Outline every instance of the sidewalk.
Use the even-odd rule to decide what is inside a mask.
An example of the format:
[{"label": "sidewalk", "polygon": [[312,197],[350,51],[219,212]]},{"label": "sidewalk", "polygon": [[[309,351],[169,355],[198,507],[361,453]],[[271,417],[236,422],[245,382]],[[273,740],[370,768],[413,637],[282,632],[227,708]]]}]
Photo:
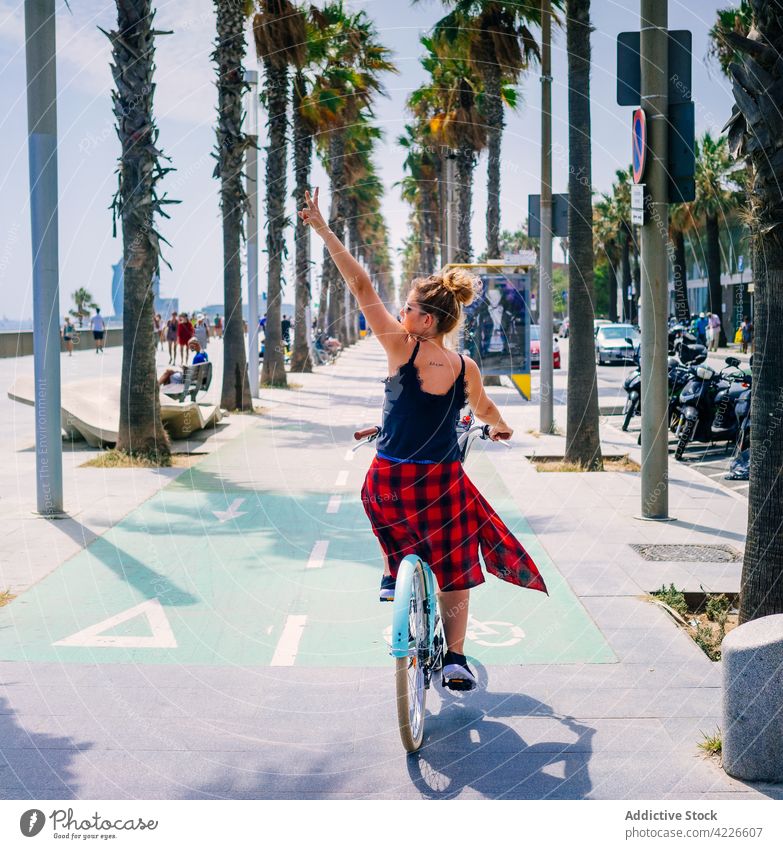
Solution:
[{"label": "sidewalk", "polygon": [[[386,357],[373,338],[311,375],[290,376],[301,388],[263,392],[267,415],[250,419],[237,437],[173,479],[137,490],[136,507],[96,541],[0,611],[0,794],[8,798],[479,798],[762,798],[780,795],[780,789],[735,782],[701,754],[696,744],[720,722],[720,668],[642,595],[671,581],[685,588],[736,591],[741,564],[645,562],[629,544],[721,542],[743,549],[747,501],[681,465],[670,464],[670,512],[678,521],[660,524],[639,522],[639,475],[627,473],[537,473],[525,454],[563,454],[563,436],[535,436],[539,409],[506,386],[488,390],[515,431],[513,450],[478,442],[466,470],[537,559],[550,588],[550,598],[489,580],[472,594],[468,648],[481,678],[480,690],[463,699],[434,688],[429,692],[425,746],[418,757],[406,758],[398,740],[391,664],[384,644],[389,609],[376,603],[380,557],[357,495],[371,454],[350,451],[352,430],[379,420]],[[605,452],[639,457],[635,439],[605,424],[601,434]],[[124,471],[97,470],[108,492]],[[12,535],[2,535],[0,553],[13,559]],[[51,552],[35,551],[30,561],[51,563]],[[556,375],[556,389],[564,390],[566,372]],[[556,417],[564,428],[565,407],[556,407]],[[19,480],[32,491],[32,477]]]}]

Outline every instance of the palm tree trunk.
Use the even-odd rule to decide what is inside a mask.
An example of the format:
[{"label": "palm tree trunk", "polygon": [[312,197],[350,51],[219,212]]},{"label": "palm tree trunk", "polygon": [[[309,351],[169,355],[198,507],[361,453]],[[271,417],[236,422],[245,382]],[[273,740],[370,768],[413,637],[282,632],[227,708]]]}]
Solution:
[{"label": "palm tree trunk", "polygon": [[[294,372],[312,372],[313,366],[308,341],[310,337],[310,328],[307,321],[307,309],[310,303],[311,294],[310,283],[310,237],[308,225],[296,215],[295,226],[295,290],[294,341],[290,369]],[[312,137],[301,115],[300,108],[306,89],[304,73],[297,71],[293,83],[293,137],[295,190],[294,194],[297,211],[305,206],[305,192],[309,187],[309,181],[312,152]]]},{"label": "palm tree trunk", "polygon": [[268,266],[266,323],[263,366],[261,380],[264,385],[287,386],[281,324],[282,294],[282,263],[285,244],[283,232],[285,225],[285,205],[287,170],[287,138],[288,70],[286,66],[279,67],[268,61],[264,61],[268,118],[268,145],[266,149],[266,175],[267,259]]},{"label": "palm tree trunk", "polygon": [[590,129],[590,4],[589,0],[567,0],[567,34],[569,101],[569,312],[570,319],[567,403],[567,426],[565,460],[592,470],[602,469],[593,325],[594,307],[591,152]]},{"label": "palm tree trunk", "polygon": [[609,318],[613,322],[618,322],[617,287],[617,264],[618,256],[617,247],[613,240],[607,243],[606,250],[608,269],[608,281]]},{"label": "palm tree trunk", "polygon": [[455,263],[470,263],[472,259],[471,224],[472,182],[475,159],[474,152],[468,148],[461,148],[457,157],[458,223],[458,244],[454,259]]},{"label": "palm tree trunk", "polygon": [[114,203],[115,212],[121,216],[123,240],[124,299],[123,304],[123,353],[121,373],[120,412],[117,448],[130,454],[146,456],[158,463],[167,464],[170,453],[169,440],[161,422],[155,358],[156,340],[153,335],[154,299],[152,281],[159,255],[158,235],[154,228],[154,214],[161,211],[154,185],[165,172],[158,162],[159,152],[155,146],[157,135],[153,113],[154,33],[151,0],[128,0],[117,4],[117,30],[108,34],[112,44],[112,70],[116,87],[114,109],[122,148],[119,187]]},{"label": "palm tree trunk", "polygon": [[[355,197],[350,197],[349,205],[348,227],[350,252],[358,261],[360,257],[359,214],[359,206]],[[349,345],[355,344],[358,340],[358,305],[354,296],[347,290],[348,309],[346,319],[346,332]]]},{"label": "palm tree trunk", "polygon": [[[733,47],[752,57],[731,66],[737,103],[729,128],[729,146],[733,154],[743,156],[753,167],[748,193],[752,215],[755,343],[751,413],[751,460],[747,535],[742,575],[739,623],[764,616],[783,613],[783,475],[783,429],[783,313],[783,213],[780,186],[783,181],[783,163],[780,154],[783,125],[777,94],[783,84],[783,70],[779,58],[783,52],[783,23],[778,2],[755,0],[753,7],[753,41],[735,35],[729,37]],[[769,139],[765,145],[759,139]]]},{"label": "palm tree trunk", "polygon": [[243,217],[247,204],[242,171],[247,140],[241,128],[243,94],[245,90],[243,61],[246,50],[244,0],[215,0],[217,16],[217,41],[212,57],[218,67],[218,87],[217,164],[214,175],[221,180],[221,204],[223,231],[224,299],[225,322],[223,335],[224,367],[220,406],[230,410],[253,410],[248,375],[242,309],[240,255]]},{"label": "palm tree trunk", "polygon": [[[343,243],[345,236],[345,212],[344,205],[345,183],[344,160],[345,151],[344,136],[342,128],[330,132],[329,145],[329,168],[331,196],[329,227]],[[344,311],[344,283],[326,248],[324,248],[324,266],[329,282],[329,297],[328,316],[329,332],[337,337],[343,344],[347,343]]]},{"label": "palm tree trunk", "polygon": [[[754,329],[757,342],[754,354],[751,413],[751,462],[749,492],[748,526],[741,583],[740,622],[783,612],[783,534],[779,531],[783,525],[783,476],[779,473],[783,466],[783,337],[780,332],[783,322],[783,240],[779,230],[767,235],[755,233],[754,260]],[[765,191],[774,192],[775,182],[767,184]],[[783,179],[783,175],[778,171],[777,180]]]},{"label": "palm tree trunk", "polygon": [[710,312],[715,313],[721,320],[719,346],[726,347],[726,337],[723,327],[722,287],[720,280],[721,271],[720,252],[720,235],[719,224],[717,215],[707,215],[706,220],[707,264]]},{"label": "palm tree trunk", "polygon": [[436,271],[436,219],[435,196],[435,183],[431,180],[424,180],[420,187],[422,210],[422,264],[428,275]]},{"label": "palm tree trunk", "polygon": [[499,240],[500,224],[500,176],[501,144],[504,121],[503,104],[501,97],[501,76],[500,67],[493,62],[485,64],[484,82],[485,84],[484,109],[487,125],[488,156],[487,173],[486,250],[487,258],[500,258]]},{"label": "palm tree trunk", "polygon": [[678,322],[687,325],[690,320],[690,309],[687,294],[687,270],[684,233],[680,230],[675,230],[674,235],[673,276],[674,288],[675,316]]}]

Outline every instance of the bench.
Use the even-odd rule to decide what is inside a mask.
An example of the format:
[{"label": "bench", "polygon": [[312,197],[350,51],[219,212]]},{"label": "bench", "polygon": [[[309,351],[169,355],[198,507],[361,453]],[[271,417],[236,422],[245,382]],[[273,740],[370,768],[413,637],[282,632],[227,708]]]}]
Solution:
[{"label": "bench", "polygon": [[208,389],[211,383],[212,375],[212,362],[203,362],[196,365],[185,366],[182,371],[183,383],[170,383],[161,387],[161,391],[172,400],[183,402],[189,394],[191,401],[195,402],[197,393]]}]

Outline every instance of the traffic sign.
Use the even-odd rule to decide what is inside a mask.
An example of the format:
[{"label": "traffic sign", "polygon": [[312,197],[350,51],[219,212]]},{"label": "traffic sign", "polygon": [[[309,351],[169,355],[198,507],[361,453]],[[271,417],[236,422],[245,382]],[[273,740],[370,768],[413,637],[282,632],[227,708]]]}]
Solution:
[{"label": "traffic sign", "polygon": [[[561,193],[552,195],[553,206],[552,211],[552,233],[554,237],[564,238],[568,236],[568,193]],[[540,210],[540,195],[532,193],[529,197],[528,226],[528,235],[532,238],[540,238],[541,233]]]},{"label": "traffic sign", "polygon": [[631,224],[644,224],[644,198],[645,184],[637,184],[631,186]]},{"label": "traffic sign", "polygon": [[[641,104],[641,78],[640,33],[636,31],[618,33],[617,43],[617,104],[637,106]],[[689,30],[669,30],[668,53],[668,104],[675,104],[691,100],[691,76],[692,36]]]},{"label": "traffic sign", "polygon": [[646,163],[647,141],[647,128],[646,115],[643,109],[639,108],[633,112],[632,131],[632,149],[633,179],[634,183],[639,184],[643,176]]}]

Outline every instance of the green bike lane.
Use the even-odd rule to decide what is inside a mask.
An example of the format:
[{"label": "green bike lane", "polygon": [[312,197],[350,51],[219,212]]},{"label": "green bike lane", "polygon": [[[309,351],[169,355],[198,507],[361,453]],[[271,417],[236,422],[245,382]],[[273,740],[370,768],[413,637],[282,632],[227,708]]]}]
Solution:
[{"label": "green bike lane", "polygon": [[[359,490],[371,453],[347,454],[348,427],[326,449],[316,446],[324,434],[304,423],[288,442],[261,421],[240,440],[229,443],[193,467],[125,517],[101,537],[6,607],[0,632],[0,660],[224,666],[372,667],[391,664],[385,641],[392,607],[377,602],[381,555],[360,502]],[[613,663],[617,660],[601,633],[550,560],[480,446],[468,458],[468,473],[539,564],[551,596],[518,588],[491,577],[471,594],[468,652],[487,664]],[[271,478],[278,486],[268,488],[264,479]]]}]

